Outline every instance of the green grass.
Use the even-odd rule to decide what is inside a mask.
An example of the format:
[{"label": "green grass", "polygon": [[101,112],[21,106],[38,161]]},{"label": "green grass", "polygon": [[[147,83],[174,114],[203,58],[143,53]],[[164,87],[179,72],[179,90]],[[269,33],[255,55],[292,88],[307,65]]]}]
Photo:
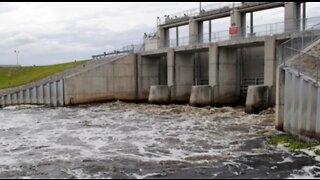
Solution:
[{"label": "green grass", "polygon": [[320,149],[315,149],[314,151],[317,156],[320,156]]},{"label": "green grass", "polygon": [[67,63],[59,64],[44,66],[33,66],[11,67],[0,67],[0,89],[2,89],[14,87],[30,83],[31,82],[44,78],[53,74],[56,72],[64,70],[86,62],[88,60],[83,60],[81,61],[71,62]]},{"label": "green grass", "polygon": [[[282,134],[280,135],[276,135],[272,137],[271,138],[267,143],[273,145],[283,144],[286,148],[293,150],[304,149],[311,149],[311,148],[316,146],[320,144],[319,142],[308,142],[300,140],[292,136],[286,134]],[[320,155],[320,150],[318,152]],[[317,153],[316,151],[315,153]]]}]

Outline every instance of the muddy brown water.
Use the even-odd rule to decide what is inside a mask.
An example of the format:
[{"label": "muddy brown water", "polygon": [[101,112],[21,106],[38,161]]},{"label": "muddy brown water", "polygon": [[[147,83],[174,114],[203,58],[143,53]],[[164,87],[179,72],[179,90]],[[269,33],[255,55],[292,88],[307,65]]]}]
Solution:
[{"label": "muddy brown water", "polygon": [[226,107],[218,108],[210,107],[198,108],[185,105],[170,105],[166,106],[117,102],[108,103],[70,107],[52,108],[37,106],[16,106],[0,109],[0,178],[158,178],[272,178],[320,177],[320,164],[315,158],[302,152],[292,152],[267,145],[266,140],[273,134],[281,133],[274,129],[274,109],[269,109],[258,115],[245,115],[243,107]]}]

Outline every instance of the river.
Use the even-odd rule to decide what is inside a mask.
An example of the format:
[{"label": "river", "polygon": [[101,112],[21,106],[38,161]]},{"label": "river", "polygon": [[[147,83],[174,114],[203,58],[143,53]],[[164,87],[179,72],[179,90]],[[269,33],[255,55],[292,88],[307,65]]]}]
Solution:
[{"label": "river", "polygon": [[160,178],[287,178],[320,177],[320,163],[313,157],[303,152],[289,151],[283,148],[276,148],[267,144],[266,141],[271,135],[281,133],[274,129],[274,109],[269,109],[257,115],[249,115],[244,112],[244,107],[223,107],[219,108],[211,107],[198,108],[185,105],[167,105],[167,106],[118,102],[55,108],[39,106],[12,106],[0,110],[0,178]]}]

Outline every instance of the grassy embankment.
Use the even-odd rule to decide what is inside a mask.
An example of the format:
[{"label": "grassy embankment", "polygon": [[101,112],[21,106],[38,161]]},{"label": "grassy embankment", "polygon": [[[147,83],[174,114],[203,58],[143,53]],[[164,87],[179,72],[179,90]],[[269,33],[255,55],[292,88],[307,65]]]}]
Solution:
[{"label": "grassy embankment", "polygon": [[296,137],[286,134],[279,134],[281,135],[276,135],[271,137],[271,138],[267,143],[275,146],[282,145],[287,148],[291,150],[300,150],[304,149],[312,151],[317,155],[320,156],[320,142],[318,141],[309,142],[301,140]]},{"label": "grassy embankment", "polygon": [[33,66],[11,67],[0,67],[0,89],[10,88],[18,86],[27,84],[34,81],[44,78],[53,74],[59,71],[65,70],[65,69],[73,67],[77,65],[85,63],[88,60],[80,60],[82,61],[71,62],[67,63],[50,65],[46,66]]}]

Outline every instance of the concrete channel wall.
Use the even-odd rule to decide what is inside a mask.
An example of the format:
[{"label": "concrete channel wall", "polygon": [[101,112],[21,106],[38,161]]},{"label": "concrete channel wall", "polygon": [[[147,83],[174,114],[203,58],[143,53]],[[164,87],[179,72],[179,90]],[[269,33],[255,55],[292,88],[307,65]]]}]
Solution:
[{"label": "concrete channel wall", "polygon": [[64,83],[63,79],[59,79],[61,80],[50,81],[46,83],[36,86],[27,88],[23,88],[5,95],[0,95],[0,106],[3,107],[13,105],[29,104],[38,105],[43,105],[43,104],[51,106],[63,106],[64,104],[64,93],[63,91],[64,87]]},{"label": "concrete channel wall", "polygon": [[70,105],[86,103],[104,101],[120,100],[129,101],[134,101],[138,100],[138,85],[137,78],[138,74],[137,69],[137,55],[132,53],[126,56],[114,59],[110,61],[93,68],[65,77],[64,82],[64,92],[65,94],[64,99],[65,105]]},{"label": "concrete channel wall", "polygon": [[4,89],[0,91],[0,106],[3,107],[11,105],[32,104],[42,105],[59,106],[64,106],[64,78],[73,74],[80,73],[89,69],[93,69],[98,67],[102,64],[108,63],[115,59],[124,57],[122,56],[111,57],[107,57],[97,60],[92,60],[85,63],[56,73],[50,76],[28,84],[13,88]]},{"label": "concrete channel wall", "polygon": [[[283,123],[283,130],[292,134],[297,135],[301,135],[320,139],[320,91],[319,84],[315,81],[307,76],[299,74],[298,72],[290,68],[285,68],[285,70],[280,72],[284,78],[281,78],[283,82],[280,84],[284,84],[283,88],[279,88],[279,90],[286,92],[284,93],[279,92],[277,97],[278,101],[283,103],[282,108],[279,108],[282,103],[277,103],[278,107],[277,118],[278,129],[280,129],[282,125],[278,125]],[[283,113],[283,121],[279,117],[278,113],[281,114]]]}]

